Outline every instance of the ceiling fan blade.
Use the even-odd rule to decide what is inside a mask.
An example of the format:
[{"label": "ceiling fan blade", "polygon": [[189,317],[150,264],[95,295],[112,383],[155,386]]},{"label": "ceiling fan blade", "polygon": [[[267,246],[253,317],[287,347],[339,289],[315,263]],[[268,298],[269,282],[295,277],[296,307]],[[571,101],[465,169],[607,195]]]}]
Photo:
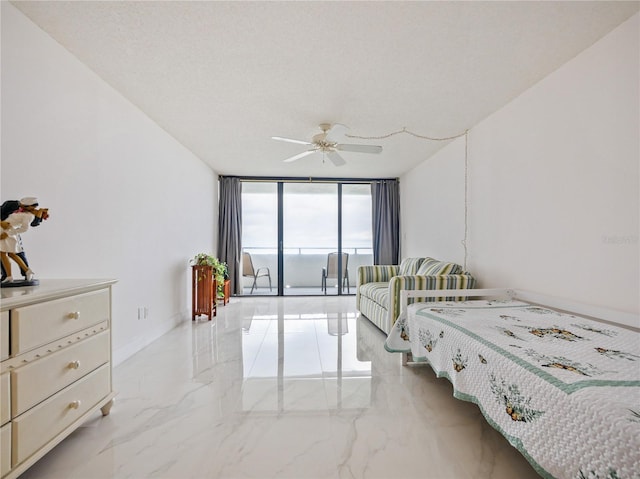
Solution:
[{"label": "ceiling fan blade", "polygon": [[311,149],[313,150],[308,150],[306,151],[286,159],[282,161],[285,162],[292,162],[314,153],[317,149]]},{"label": "ceiling fan blade", "polygon": [[354,152],[365,153],[377,154],[383,151],[381,146],[371,145],[346,144],[339,144],[335,146],[337,150],[342,151]]},{"label": "ceiling fan blade", "polygon": [[275,136],[271,139],[275,140],[304,145],[312,145],[312,143],[305,141],[287,138]]},{"label": "ceiling fan blade", "polygon": [[342,124],[337,123],[331,126],[326,135],[326,140],[330,142],[336,142],[343,138],[345,134],[348,129],[348,127]]},{"label": "ceiling fan blade", "polygon": [[341,166],[347,163],[346,162],[338,153],[337,153],[333,151],[329,151],[326,153],[331,162],[336,166]]}]

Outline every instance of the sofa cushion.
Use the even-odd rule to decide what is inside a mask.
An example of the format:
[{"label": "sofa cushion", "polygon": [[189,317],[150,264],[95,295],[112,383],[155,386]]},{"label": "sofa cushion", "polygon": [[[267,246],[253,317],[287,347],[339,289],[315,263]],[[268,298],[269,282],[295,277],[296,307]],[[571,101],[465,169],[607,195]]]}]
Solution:
[{"label": "sofa cushion", "polygon": [[402,260],[402,261],[399,267],[399,275],[403,276],[408,275],[415,275],[418,269],[423,262],[427,260],[431,260],[433,258],[406,258]]},{"label": "sofa cushion", "polygon": [[422,263],[415,274],[418,275],[428,275],[439,276],[451,274],[458,274],[462,273],[462,268],[458,265],[454,263],[444,262],[442,261],[432,260],[430,261],[426,261]]},{"label": "sofa cushion", "polygon": [[362,284],[359,289],[360,295],[369,299],[381,306],[386,310],[388,306],[388,302],[389,282],[372,282],[370,283]]}]

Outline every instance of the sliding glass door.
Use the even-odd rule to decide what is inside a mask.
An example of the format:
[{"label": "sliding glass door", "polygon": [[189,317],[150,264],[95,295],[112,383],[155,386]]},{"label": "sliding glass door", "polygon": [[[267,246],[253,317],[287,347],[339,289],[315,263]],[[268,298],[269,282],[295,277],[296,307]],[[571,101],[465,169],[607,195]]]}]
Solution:
[{"label": "sliding glass door", "polygon": [[[369,183],[349,183],[336,181],[314,182],[304,182],[283,180],[267,182],[243,181],[243,253],[250,253],[254,274],[245,275],[243,293],[248,295],[263,294],[296,295],[331,295],[354,294],[357,278],[357,269],[359,265],[372,263],[371,193]],[[269,289],[267,272],[273,286]]]},{"label": "sliding glass door", "polygon": [[328,255],[338,251],[338,185],[329,183],[285,183],[283,194],[283,250],[285,295],[338,294],[337,281],[337,269],[327,270]]},{"label": "sliding glass door", "polygon": [[243,295],[277,295],[279,282],[278,267],[278,203],[277,184],[272,182],[242,182],[242,269]]},{"label": "sliding glass door", "polygon": [[354,294],[357,283],[357,273],[359,265],[373,265],[372,218],[372,209],[371,188],[369,184],[342,184],[342,252],[348,254],[348,266],[346,270],[348,275],[348,294]]}]

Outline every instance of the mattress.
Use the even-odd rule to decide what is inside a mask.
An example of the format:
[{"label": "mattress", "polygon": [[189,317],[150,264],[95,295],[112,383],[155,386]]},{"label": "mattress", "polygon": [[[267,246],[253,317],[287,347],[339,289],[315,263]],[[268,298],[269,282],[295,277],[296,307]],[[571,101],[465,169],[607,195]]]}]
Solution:
[{"label": "mattress", "polygon": [[476,403],[489,423],[523,454],[541,476],[560,479],[605,479],[640,478],[640,333],[606,323],[518,301],[479,301],[420,303],[410,305],[395,324],[385,343],[386,351],[411,353],[413,361],[429,363],[439,377],[447,377],[453,385],[456,398]]}]

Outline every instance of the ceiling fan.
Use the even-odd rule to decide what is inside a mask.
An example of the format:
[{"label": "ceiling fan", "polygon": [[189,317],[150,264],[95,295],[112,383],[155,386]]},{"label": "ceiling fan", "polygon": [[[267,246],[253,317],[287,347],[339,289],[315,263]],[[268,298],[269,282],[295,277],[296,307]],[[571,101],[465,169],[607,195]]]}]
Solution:
[{"label": "ceiling fan", "polygon": [[271,139],[292,143],[310,146],[308,150],[283,160],[285,162],[292,162],[317,152],[323,152],[335,166],[341,166],[347,163],[337,151],[355,152],[362,153],[377,154],[382,151],[382,147],[373,145],[345,144],[338,143],[335,139],[347,128],[343,125],[339,124],[332,125],[327,123],[323,123],[318,126],[323,131],[313,136],[310,142],[306,141],[275,136]]}]

